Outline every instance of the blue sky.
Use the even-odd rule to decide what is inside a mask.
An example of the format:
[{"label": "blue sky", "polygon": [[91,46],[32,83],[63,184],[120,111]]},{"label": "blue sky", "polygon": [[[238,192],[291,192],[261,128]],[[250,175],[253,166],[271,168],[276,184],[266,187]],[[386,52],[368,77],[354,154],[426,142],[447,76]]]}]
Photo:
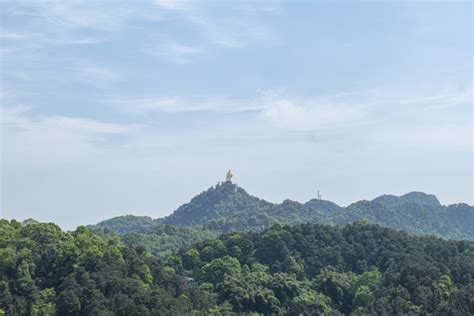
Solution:
[{"label": "blue sky", "polygon": [[194,2],[156,0],[152,1],[1,1],[1,173],[1,217],[22,219],[28,217],[60,223],[65,229],[126,213],[159,217],[166,215],[196,194],[223,179],[228,168],[234,170],[236,182],[252,194],[277,203],[288,197],[302,202],[316,196],[316,190],[321,190],[323,197],[342,205],[386,193],[401,194],[415,190],[436,194],[443,203],[465,202],[473,204],[473,125],[472,74],[473,10],[471,2],[301,2]]}]

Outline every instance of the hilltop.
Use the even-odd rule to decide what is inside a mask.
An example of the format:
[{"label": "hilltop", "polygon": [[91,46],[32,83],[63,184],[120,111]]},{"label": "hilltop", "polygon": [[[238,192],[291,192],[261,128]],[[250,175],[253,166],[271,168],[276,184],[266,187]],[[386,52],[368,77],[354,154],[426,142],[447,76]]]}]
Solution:
[{"label": "hilltop", "polygon": [[169,216],[163,219],[163,223],[183,226],[200,225],[208,229],[226,232],[240,230],[261,230],[275,223],[288,224],[294,224],[308,222],[315,222],[321,220],[321,214],[316,208],[312,209],[306,207],[302,204],[291,200],[286,200],[280,204],[274,204],[248,194],[244,189],[228,181],[226,181],[208,189],[200,194],[194,197],[190,202],[183,205],[176,210]]},{"label": "hilltop", "polygon": [[122,234],[130,232],[147,233],[152,233],[154,227],[165,224],[221,233],[225,232],[249,230],[260,231],[276,223],[284,225],[291,225],[305,223],[323,223],[337,225],[343,225],[357,221],[363,221],[405,231],[414,234],[432,234],[445,238],[474,240],[474,207],[466,204],[441,205],[436,196],[420,192],[411,192],[401,196],[389,195],[383,195],[369,201],[365,200],[355,202],[346,207],[342,207],[330,201],[315,199],[302,203],[290,200],[286,200],[279,204],[269,202],[249,194],[242,188],[230,181],[226,181],[209,188],[178,208],[168,216],[160,219],[154,219],[147,217],[122,217],[109,220],[100,223],[95,226]]}]

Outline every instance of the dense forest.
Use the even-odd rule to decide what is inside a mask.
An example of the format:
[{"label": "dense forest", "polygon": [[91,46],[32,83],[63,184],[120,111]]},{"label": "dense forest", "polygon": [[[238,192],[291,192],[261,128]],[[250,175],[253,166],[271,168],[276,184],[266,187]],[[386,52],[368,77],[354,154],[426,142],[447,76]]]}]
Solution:
[{"label": "dense forest", "polygon": [[144,217],[127,215],[113,218],[88,227],[97,234],[110,235],[117,234],[125,244],[139,244],[154,255],[163,256],[176,253],[182,247],[187,246],[200,240],[217,237],[218,233],[214,231],[203,229],[199,227],[186,227],[164,224],[161,223],[159,219],[152,219],[149,217]]},{"label": "dense forest", "polygon": [[[245,190],[230,182],[224,182],[201,193],[167,217],[159,219],[129,215],[112,218],[87,227],[81,226],[74,231],[66,232],[56,225],[28,220],[23,222],[0,220],[0,315],[170,315],[197,314],[226,315],[230,314],[321,315],[466,315],[474,313],[474,241],[474,212],[473,207],[465,204],[442,206],[435,196],[414,192],[401,196],[384,195],[371,201],[360,201],[344,207],[317,198],[303,204],[288,199],[277,205],[249,195]],[[466,240],[443,240],[434,235]]]},{"label": "dense forest", "polygon": [[214,294],[219,305],[230,304],[234,312],[257,312],[267,314],[346,314],[365,315],[426,314],[467,315],[474,312],[474,243],[465,241],[460,242],[446,241],[432,237],[412,237],[402,232],[358,222],[341,228],[310,224],[283,227],[276,225],[260,233],[232,233],[215,240],[204,241],[179,252],[177,258],[170,257],[172,264],[179,273],[193,277],[199,288]]},{"label": "dense forest", "polygon": [[117,235],[92,230],[82,226],[71,232],[65,232],[53,224],[0,220],[0,314],[13,315],[160,315],[258,313],[262,314],[315,315],[405,315],[409,314],[468,315],[474,313],[474,243],[469,241],[448,241],[432,237],[417,237],[379,226],[358,222],[341,228],[327,225],[303,224],[292,226],[274,225],[260,232],[233,232],[185,246],[174,255],[155,256],[137,241],[122,242]]},{"label": "dense forest", "polygon": [[[120,217],[104,221],[93,227],[102,228],[107,232],[115,232],[119,234],[134,233],[147,234],[146,239],[153,239],[153,230],[162,224],[166,224],[193,228],[193,231],[182,231],[174,233],[185,235],[193,234],[198,239],[210,231],[216,233],[224,233],[249,230],[260,231],[276,223],[283,225],[289,224],[316,223],[338,225],[343,225],[361,220],[387,227],[404,230],[413,234],[430,234],[449,239],[461,239],[474,240],[474,207],[466,204],[441,205],[435,196],[419,192],[412,192],[399,197],[388,195],[381,196],[371,201],[362,201],[356,202],[346,207],[341,207],[332,202],[318,199],[313,199],[303,204],[288,199],[279,204],[274,204],[250,195],[242,188],[230,182],[225,182],[212,187],[193,198],[190,202],[181,206],[170,215],[162,219],[152,219],[148,217],[136,217],[132,216]],[[155,230],[162,231],[159,227]]]},{"label": "dense forest", "polygon": [[98,235],[83,226],[79,227],[73,232],[63,232],[57,225],[38,223],[31,221],[21,224],[15,221],[0,220],[0,315],[165,315],[169,314],[178,315],[188,314],[194,311],[210,311],[214,304],[211,296],[193,286],[183,276],[179,275],[139,245],[125,245],[115,236]]}]

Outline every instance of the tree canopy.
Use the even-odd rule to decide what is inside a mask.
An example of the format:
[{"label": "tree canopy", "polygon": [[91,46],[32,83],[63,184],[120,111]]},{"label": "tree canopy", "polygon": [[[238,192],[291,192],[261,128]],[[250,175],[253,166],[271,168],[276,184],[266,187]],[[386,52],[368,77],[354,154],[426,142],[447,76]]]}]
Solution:
[{"label": "tree canopy", "polygon": [[156,255],[142,245],[140,239],[123,242],[119,235],[109,234],[81,226],[71,232],[65,232],[53,224],[0,220],[0,311],[8,315],[150,315],[254,313],[284,315],[381,315],[431,314],[444,315],[466,315],[474,313],[474,243],[469,241],[448,241],[432,237],[415,237],[399,231],[359,222],[341,228],[326,225],[304,224],[293,226],[274,225],[260,232],[232,232],[215,238],[203,239],[181,247],[174,253]]},{"label": "tree canopy", "polygon": [[401,229],[413,234],[431,234],[450,239],[465,239],[474,240],[474,207],[466,204],[441,205],[435,196],[419,192],[412,192],[399,197],[391,195],[380,196],[371,201],[362,201],[356,202],[346,207],[341,207],[329,201],[314,199],[302,204],[288,199],[279,204],[274,204],[250,195],[243,189],[231,182],[224,182],[208,189],[177,209],[169,216],[162,219],[163,223],[182,226],[196,226],[215,231],[222,232],[249,230],[260,231],[276,223],[282,224],[321,223],[337,225],[342,225],[361,220],[391,228]]}]

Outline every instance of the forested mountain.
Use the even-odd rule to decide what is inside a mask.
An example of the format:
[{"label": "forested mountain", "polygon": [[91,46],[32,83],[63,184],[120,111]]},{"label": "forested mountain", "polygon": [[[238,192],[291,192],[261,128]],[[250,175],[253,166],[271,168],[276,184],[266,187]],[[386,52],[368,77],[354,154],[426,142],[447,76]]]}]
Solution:
[{"label": "forested mountain", "polygon": [[419,192],[412,192],[399,197],[391,195],[380,196],[371,201],[360,201],[352,204],[347,207],[341,207],[329,201],[314,199],[304,204],[288,200],[280,204],[274,204],[249,195],[245,190],[230,182],[223,182],[196,196],[188,203],[181,206],[169,216],[162,219],[163,223],[182,226],[198,226],[215,231],[224,232],[247,230],[261,230],[274,224],[325,223],[342,225],[360,220],[388,227],[405,230],[414,234],[432,234],[447,238],[474,240],[474,207],[466,204],[458,204],[447,206],[441,205],[435,196]]},{"label": "forested mountain", "polygon": [[133,243],[139,244],[155,255],[162,256],[174,254],[181,248],[195,242],[214,237],[221,233],[250,230],[261,231],[276,223],[283,224],[321,223],[336,225],[343,225],[361,220],[391,228],[401,229],[414,234],[431,234],[446,238],[474,240],[474,207],[464,204],[445,206],[441,205],[435,196],[419,192],[412,192],[402,196],[385,195],[378,197],[371,201],[360,201],[345,207],[341,207],[329,201],[313,199],[303,204],[288,199],[279,204],[274,204],[250,195],[243,189],[230,182],[223,182],[203,192],[165,218],[158,219],[142,216],[121,216],[106,220],[94,225],[87,226],[93,231],[107,235],[114,233],[119,234],[122,241],[127,244]]},{"label": "forested mountain", "polygon": [[343,209],[342,207],[330,201],[318,199],[312,199],[304,204],[304,207],[321,214],[323,218],[328,217],[330,217],[339,212]]},{"label": "forested mountain", "polygon": [[161,219],[153,219],[147,216],[142,216],[127,215],[123,216],[119,216],[109,219],[100,222],[94,225],[89,225],[88,228],[95,230],[103,229],[104,233],[108,234],[112,232],[119,234],[134,233],[148,233],[152,232],[155,228],[161,221]]},{"label": "forested mountain", "polygon": [[413,204],[426,206],[433,207],[440,207],[441,205],[438,199],[433,195],[428,194],[421,192],[411,192],[401,196],[387,195],[383,195],[376,198],[371,201],[376,202],[381,204],[387,207],[392,207],[399,206],[407,204]]},{"label": "forested mountain", "polygon": [[200,240],[216,237],[218,233],[216,231],[206,230],[199,227],[186,227],[164,224],[161,223],[161,219],[154,219],[144,216],[137,216],[127,215],[117,217],[100,222],[95,225],[89,225],[88,228],[98,234],[109,235],[114,233],[118,234],[122,241],[127,244],[138,244],[146,249],[155,255],[162,256],[176,253],[182,246],[187,246]]},{"label": "forested mountain", "polygon": [[358,222],[342,228],[311,224],[288,226],[275,225],[261,232],[233,232],[214,239],[204,240],[183,248],[175,255],[157,257],[133,242],[124,245],[117,237],[94,232],[84,227],[78,227],[74,232],[63,232],[58,226],[30,221],[24,224],[14,221],[0,220],[0,314],[15,315],[173,315],[195,314],[228,315],[235,313],[253,313],[283,315],[405,315],[409,314],[468,315],[474,313],[474,243],[467,241],[447,241],[431,237],[414,237],[402,232]]},{"label": "forested mountain", "polygon": [[364,220],[370,223],[375,223],[391,228],[402,229],[408,232],[416,234],[434,234],[445,238],[474,240],[474,207],[464,204],[459,204],[444,206],[439,204],[421,203],[410,201],[404,203],[399,201],[382,202],[378,198],[372,201],[361,201],[354,203],[343,209],[338,213],[330,217],[330,222],[337,224],[344,224],[359,220]]},{"label": "forested mountain", "polygon": [[242,188],[228,181],[220,183],[195,197],[189,202],[180,207],[169,216],[163,219],[163,223],[184,226],[199,225],[207,229],[216,230],[222,232],[226,232],[240,230],[261,230],[275,223],[295,224],[300,223],[317,221],[321,219],[321,214],[316,206],[314,209],[308,208],[301,204],[290,200],[286,200],[280,204],[274,204],[250,195]]}]

